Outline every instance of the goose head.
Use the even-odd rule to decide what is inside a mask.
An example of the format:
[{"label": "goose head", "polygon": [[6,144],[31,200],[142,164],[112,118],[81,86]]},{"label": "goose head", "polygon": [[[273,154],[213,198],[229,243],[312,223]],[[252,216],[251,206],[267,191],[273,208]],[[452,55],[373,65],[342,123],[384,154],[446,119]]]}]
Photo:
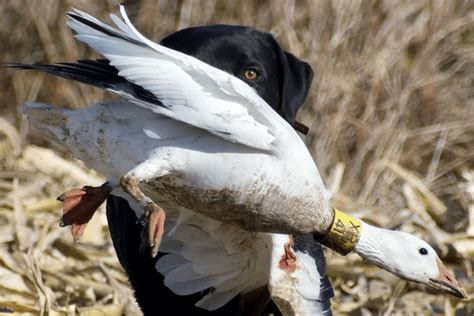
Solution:
[{"label": "goose head", "polygon": [[467,297],[462,288],[458,283],[451,272],[446,268],[435,251],[428,243],[413,235],[399,231],[395,231],[374,227],[361,221],[361,232],[359,240],[354,250],[358,254],[367,261],[400,277],[407,280],[423,284],[435,290],[461,298]]}]

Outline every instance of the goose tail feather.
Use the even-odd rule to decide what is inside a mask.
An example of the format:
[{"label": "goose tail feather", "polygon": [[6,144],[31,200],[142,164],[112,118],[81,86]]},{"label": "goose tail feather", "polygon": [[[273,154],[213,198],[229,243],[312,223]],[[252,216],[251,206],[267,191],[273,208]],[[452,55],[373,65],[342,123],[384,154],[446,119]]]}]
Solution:
[{"label": "goose tail feather", "polygon": [[68,120],[68,114],[71,110],[56,107],[48,104],[32,102],[28,102],[21,106],[19,111],[26,116],[30,125],[40,132],[44,137],[53,142],[61,144],[66,140],[67,134],[66,128]]}]

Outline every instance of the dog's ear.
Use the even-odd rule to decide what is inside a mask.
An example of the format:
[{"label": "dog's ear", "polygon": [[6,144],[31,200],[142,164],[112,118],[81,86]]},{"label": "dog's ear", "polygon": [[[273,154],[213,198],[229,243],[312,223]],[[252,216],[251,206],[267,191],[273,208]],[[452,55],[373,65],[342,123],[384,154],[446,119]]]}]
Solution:
[{"label": "dog's ear", "polygon": [[276,49],[278,50],[277,54],[280,65],[279,81],[280,81],[280,110],[284,119],[294,126],[296,114],[299,108],[301,107],[307,96],[313,79],[313,70],[309,64],[297,58],[290,53],[286,52],[279,46]]}]

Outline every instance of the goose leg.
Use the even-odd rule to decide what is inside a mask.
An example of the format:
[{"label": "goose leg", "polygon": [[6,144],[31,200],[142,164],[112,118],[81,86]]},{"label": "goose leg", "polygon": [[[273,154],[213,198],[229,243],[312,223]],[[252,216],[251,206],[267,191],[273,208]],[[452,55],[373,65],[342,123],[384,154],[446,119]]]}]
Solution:
[{"label": "goose leg", "polygon": [[66,192],[57,198],[59,201],[63,202],[63,213],[60,224],[62,226],[72,225],[71,232],[74,239],[76,242],[81,237],[88,223],[97,209],[106,199],[109,195],[113,187],[107,182],[99,187],[86,186],[80,189],[74,189]]},{"label": "goose leg", "polygon": [[140,249],[144,251],[149,247],[150,254],[153,258],[157,255],[161,241],[164,229],[165,213],[162,208],[155,203],[141,191],[138,185],[140,182],[137,177],[131,174],[127,174],[121,178],[120,183],[122,189],[137,201],[144,210],[144,214],[143,219],[145,223],[145,228],[142,233],[142,241]]}]

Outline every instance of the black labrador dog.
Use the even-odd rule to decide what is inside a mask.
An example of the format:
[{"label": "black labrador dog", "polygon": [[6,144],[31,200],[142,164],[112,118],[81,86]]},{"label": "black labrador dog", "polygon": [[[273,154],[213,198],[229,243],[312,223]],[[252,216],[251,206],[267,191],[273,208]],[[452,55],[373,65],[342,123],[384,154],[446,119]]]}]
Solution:
[{"label": "black labrador dog", "polygon": [[[295,115],[307,96],[313,77],[313,71],[309,65],[283,50],[271,34],[260,32],[244,26],[216,25],[187,28],[172,34],[161,41],[162,45],[188,54],[238,77],[252,86],[265,101],[288,122],[297,129],[304,132],[304,128],[295,121]],[[180,315],[232,315],[253,313],[250,306],[243,306],[238,297],[218,310],[211,312],[197,308],[193,305],[207,293],[202,293],[184,297],[176,295],[163,285],[163,276],[155,270],[155,263],[164,254],[160,253],[156,258],[150,258],[148,254],[139,253],[142,228],[126,201],[118,197],[112,196],[107,200],[107,217],[114,246],[118,257],[128,276],[138,303],[145,315],[162,315],[170,313]],[[306,242],[317,260],[318,270],[325,271],[324,256],[320,245],[315,243],[310,236]],[[265,313],[280,314],[275,306],[271,301],[266,308]],[[329,283],[327,283],[328,305],[332,290]]]}]

